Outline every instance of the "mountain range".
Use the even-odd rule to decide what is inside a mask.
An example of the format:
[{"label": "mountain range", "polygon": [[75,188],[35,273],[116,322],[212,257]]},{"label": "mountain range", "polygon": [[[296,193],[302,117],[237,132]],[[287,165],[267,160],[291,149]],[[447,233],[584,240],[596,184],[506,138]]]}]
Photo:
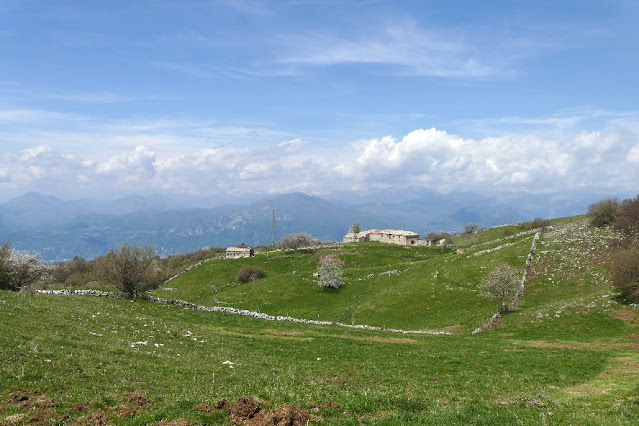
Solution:
[{"label": "mountain range", "polygon": [[585,213],[590,203],[600,200],[604,196],[585,191],[547,194],[505,193],[486,195],[471,193],[440,193],[417,186],[403,189],[377,189],[361,191],[343,191],[319,196],[300,193],[291,193],[239,204],[227,204],[201,208],[193,207],[197,200],[181,201],[159,195],[137,196],[105,201],[95,200],[66,201],[50,195],[29,193],[0,204],[0,242],[9,241],[15,249],[40,253],[45,261],[58,261],[80,256],[90,259],[126,242],[153,245],[162,256],[196,250],[206,246],[221,247],[243,243],[255,245],[271,243],[274,212],[276,240],[290,233],[304,231],[323,241],[339,241],[354,222],[360,223],[363,229],[378,228],[408,229],[423,234],[430,232],[458,232],[470,221],[484,227],[533,219],[557,217]]}]

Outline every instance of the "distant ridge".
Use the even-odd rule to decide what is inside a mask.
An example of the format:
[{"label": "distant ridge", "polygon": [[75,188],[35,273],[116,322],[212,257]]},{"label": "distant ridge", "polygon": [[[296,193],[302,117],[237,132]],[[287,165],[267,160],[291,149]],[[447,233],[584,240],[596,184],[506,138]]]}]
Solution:
[{"label": "distant ridge", "polygon": [[92,258],[126,242],[154,245],[162,256],[196,250],[206,246],[226,246],[244,243],[254,246],[271,243],[272,212],[275,207],[278,239],[290,233],[304,231],[323,241],[340,241],[354,222],[360,223],[365,228],[392,228],[413,230],[421,235],[431,232],[458,232],[470,221],[486,227],[532,219],[536,217],[549,218],[585,213],[589,204],[602,198],[601,194],[571,192],[547,194],[505,193],[489,196],[471,193],[456,193],[442,194],[423,188],[411,187],[403,190],[379,189],[360,191],[344,191],[320,197],[299,192],[284,194],[245,204],[228,204],[206,208],[184,207],[182,203],[159,194],[148,196],[133,196],[111,201],[81,200],[67,202],[56,197],[32,192],[0,204],[0,242],[9,240],[16,249],[39,252],[46,261],[66,260],[77,255]]}]

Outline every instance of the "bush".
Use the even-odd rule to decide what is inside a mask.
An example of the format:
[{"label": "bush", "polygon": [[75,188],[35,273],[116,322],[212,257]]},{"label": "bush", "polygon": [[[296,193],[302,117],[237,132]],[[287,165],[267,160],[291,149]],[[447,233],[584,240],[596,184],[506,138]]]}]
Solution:
[{"label": "bush", "polygon": [[258,280],[264,277],[265,274],[263,269],[255,266],[251,266],[245,265],[238,271],[237,276],[238,281],[243,282],[241,283],[246,283]]},{"label": "bush", "polygon": [[542,228],[551,226],[551,224],[550,220],[540,218],[536,218],[532,221],[524,222],[519,224],[518,227],[521,230],[527,231],[530,230]]},{"label": "bush", "polygon": [[0,290],[4,290],[19,291],[32,285],[41,282],[47,281],[51,279],[50,272],[51,267],[41,262],[41,257],[37,254],[30,254],[14,250],[7,241],[0,246]]},{"label": "bush", "polygon": [[610,265],[611,271],[611,278],[613,285],[617,287],[621,292],[622,297],[631,302],[635,303],[639,303],[639,242],[635,241],[633,244],[626,248],[620,248],[615,251],[612,256],[613,260]]},{"label": "bush", "polygon": [[464,233],[467,234],[472,234],[476,232],[477,232],[479,225],[476,223],[467,223],[464,228]]},{"label": "bush", "polygon": [[611,225],[615,222],[619,209],[619,202],[617,198],[608,198],[592,204],[589,206],[588,213],[590,217],[590,226],[601,227]]},{"label": "bush", "polygon": [[105,256],[99,257],[95,259],[93,272],[96,279],[104,284],[114,286],[133,298],[137,296],[137,294],[159,286],[162,280],[155,250],[152,246],[136,246],[126,243],[117,250],[112,250]]},{"label": "bush", "polygon": [[639,236],[639,194],[634,200],[626,199],[619,206],[614,226],[615,229],[623,234],[626,238],[630,239]]}]

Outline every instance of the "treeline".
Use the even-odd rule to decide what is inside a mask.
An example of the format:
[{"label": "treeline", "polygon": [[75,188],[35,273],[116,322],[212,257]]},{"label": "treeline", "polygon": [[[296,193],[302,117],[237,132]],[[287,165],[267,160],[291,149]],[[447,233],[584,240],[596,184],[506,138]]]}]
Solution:
[{"label": "treeline", "polygon": [[[167,279],[178,274],[193,265],[207,259],[223,255],[224,248],[207,248],[184,254],[177,254],[161,259],[152,246],[135,246],[126,244],[92,260],[77,256],[68,261],[52,263],[44,263],[38,254],[25,253],[14,249],[7,241],[0,246],[0,290],[25,291],[45,288],[76,287],[90,284],[113,285],[126,292],[136,293],[142,288],[152,288],[159,285]],[[131,283],[132,279],[139,282],[135,287]]]},{"label": "treeline", "polygon": [[[112,249],[106,254],[89,261],[79,256],[67,261],[48,264],[43,262],[38,254],[31,254],[15,250],[8,241],[0,245],[0,290],[21,291],[89,286],[105,286],[114,287],[132,297],[159,286],[168,279],[207,259],[224,256],[225,248],[207,248],[184,254],[176,254],[161,259],[153,246],[124,244],[116,249]],[[284,236],[272,247],[262,247],[263,250],[280,249],[291,249],[296,250],[321,244],[308,233],[300,232]],[[254,271],[241,271],[237,278],[242,282],[262,278]]]},{"label": "treeline", "polygon": [[612,282],[620,291],[623,298],[634,303],[639,303],[639,194],[633,199],[627,199],[620,201],[616,198],[608,198],[593,204],[589,207],[590,225],[597,227],[611,226],[619,235],[609,244],[609,254],[607,262],[610,268]]}]

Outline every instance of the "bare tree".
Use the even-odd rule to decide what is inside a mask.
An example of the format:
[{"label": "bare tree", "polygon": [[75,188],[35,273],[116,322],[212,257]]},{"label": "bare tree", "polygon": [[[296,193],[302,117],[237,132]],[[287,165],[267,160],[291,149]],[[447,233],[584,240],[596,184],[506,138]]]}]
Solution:
[{"label": "bare tree", "polygon": [[278,243],[278,247],[284,249],[292,249],[296,250],[303,247],[307,247],[312,246],[314,242],[313,238],[310,234],[303,232],[290,234],[282,238]]},{"label": "bare tree", "polygon": [[0,290],[5,290],[18,291],[30,285],[50,279],[50,266],[41,262],[40,254],[29,254],[12,249],[9,243],[5,242],[0,247]]},{"label": "bare tree", "polygon": [[467,223],[464,228],[464,233],[469,234],[471,234],[477,232],[478,228],[479,225],[476,223]]},{"label": "bare tree", "polygon": [[623,298],[632,303],[639,303],[639,240],[637,240],[629,246],[619,248],[613,252],[612,261],[610,265],[612,282],[620,291]]},{"label": "bare tree", "polygon": [[344,283],[342,265],[342,261],[336,256],[330,255],[320,257],[318,270],[319,280],[319,285],[324,288],[329,289],[338,289],[343,287]]},{"label": "bare tree", "polygon": [[148,290],[160,284],[160,270],[158,266],[155,249],[151,246],[139,246],[126,243],[117,250],[112,250],[105,256],[99,257],[95,259],[93,272],[96,279],[101,282],[108,285],[112,285],[124,292],[130,297],[135,297],[140,293]]},{"label": "bare tree", "polygon": [[519,285],[519,278],[515,269],[507,264],[503,264],[492,270],[486,278],[480,287],[481,295],[485,297],[496,301],[500,303],[500,312],[506,312],[509,310],[508,303],[513,299],[517,292]]},{"label": "bare tree", "polygon": [[639,194],[633,199],[625,199],[619,206],[618,213],[614,224],[614,228],[619,231],[628,239],[637,238],[639,235]]}]

